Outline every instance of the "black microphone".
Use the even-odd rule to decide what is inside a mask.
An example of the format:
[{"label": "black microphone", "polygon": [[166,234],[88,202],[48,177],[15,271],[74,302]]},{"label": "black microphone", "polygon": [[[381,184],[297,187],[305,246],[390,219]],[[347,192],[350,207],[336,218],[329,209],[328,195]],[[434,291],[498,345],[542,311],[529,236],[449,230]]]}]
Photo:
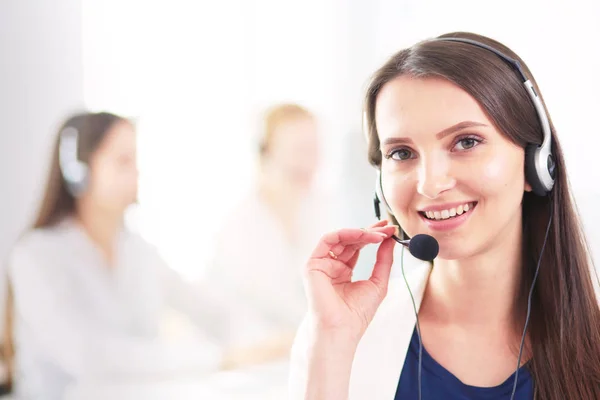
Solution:
[{"label": "black microphone", "polygon": [[437,257],[439,250],[439,245],[436,239],[430,235],[422,234],[418,234],[409,240],[401,240],[395,236],[392,237],[399,243],[408,248],[409,252],[416,258],[425,261],[433,261]]}]

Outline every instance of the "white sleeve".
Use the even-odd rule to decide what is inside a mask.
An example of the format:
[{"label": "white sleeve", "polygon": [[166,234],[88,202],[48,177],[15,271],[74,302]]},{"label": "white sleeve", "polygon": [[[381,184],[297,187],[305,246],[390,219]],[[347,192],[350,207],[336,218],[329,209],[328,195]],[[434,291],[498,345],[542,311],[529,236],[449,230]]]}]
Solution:
[{"label": "white sleeve", "polygon": [[109,331],[106,327],[73,306],[78,301],[71,296],[72,291],[68,278],[54,270],[53,265],[27,247],[14,249],[9,260],[9,275],[14,295],[15,317],[19,324],[15,334],[25,336],[15,338],[20,344],[27,343],[35,347],[35,351],[42,352],[49,361],[73,377],[107,375],[139,375],[159,373],[163,374],[180,370],[204,371],[215,368],[215,360],[221,355],[213,354],[217,351],[192,342],[171,344],[157,339],[136,338]]},{"label": "white sleeve", "polygon": [[214,292],[209,292],[207,287],[203,287],[199,284],[193,284],[184,280],[177,272],[172,269],[161,259],[160,274],[165,290],[166,300],[169,306],[185,314],[194,324],[198,328],[215,344],[222,345],[225,340],[229,327],[228,320],[228,309],[224,301],[218,298]]},{"label": "white sleeve", "polygon": [[[303,293],[295,292],[288,287],[289,282],[278,282],[276,277],[271,275],[266,265],[261,265],[264,261],[255,256],[249,257],[242,251],[229,249],[223,245],[214,259],[214,268],[218,270],[222,287],[226,290],[231,292],[237,302],[242,303],[266,320],[279,326],[295,330],[307,309],[304,301]],[[291,269],[297,267],[294,265],[279,265],[275,267]],[[297,272],[298,287],[301,288],[301,273]]]},{"label": "white sleeve", "polygon": [[310,345],[309,332],[307,318],[306,316],[300,325],[291,349],[290,364],[290,370],[288,380],[288,390],[289,400],[304,400],[307,386],[308,374],[308,354]]}]

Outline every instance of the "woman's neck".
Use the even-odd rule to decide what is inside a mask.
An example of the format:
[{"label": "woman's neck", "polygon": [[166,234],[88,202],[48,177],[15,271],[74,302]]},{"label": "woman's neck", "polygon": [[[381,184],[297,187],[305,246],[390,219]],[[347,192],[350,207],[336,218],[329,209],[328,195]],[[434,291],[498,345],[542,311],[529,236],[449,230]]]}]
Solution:
[{"label": "woman's neck", "polygon": [[295,236],[297,217],[300,207],[307,192],[307,188],[301,187],[278,173],[271,174],[263,173],[259,182],[259,195],[277,219],[283,226],[287,238],[293,240]]},{"label": "woman's neck", "polygon": [[77,222],[82,226],[84,231],[92,241],[101,251],[109,266],[113,266],[115,257],[114,248],[116,238],[123,225],[123,212],[104,209],[86,199],[82,199],[78,202],[77,211]]},{"label": "woman's neck", "polygon": [[459,325],[472,330],[480,330],[501,329],[509,332],[518,330],[515,321],[516,304],[521,278],[522,252],[522,231],[519,222],[510,226],[504,234],[500,236],[492,248],[483,253],[468,259],[458,260],[437,260],[431,274],[422,304],[422,310],[428,318],[444,324]]}]

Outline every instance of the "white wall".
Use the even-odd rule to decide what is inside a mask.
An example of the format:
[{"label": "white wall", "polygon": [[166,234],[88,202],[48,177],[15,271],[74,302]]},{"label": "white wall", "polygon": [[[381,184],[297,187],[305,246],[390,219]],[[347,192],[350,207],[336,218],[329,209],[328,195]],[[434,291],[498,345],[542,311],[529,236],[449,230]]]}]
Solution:
[{"label": "white wall", "polygon": [[305,105],[321,117],[324,138],[326,182],[331,182],[335,171],[340,137],[347,127],[346,119],[338,117],[344,111],[339,94],[345,81],[347,38],[340,26],[345,26],[345,2],[341,0],[231,0],[220,2],[193,2],[178,0],[167,3],[149,3],[138,0],[109,0],[101,2],[86,0],[84,4],[84,33],[85,101],[93,109],[109,108],[114,111],[139,117],[140,199],[146,237],[156,243],[171,266],[189,277],[197,277],[205,266],[218,229],[229,211],[250,188],[255,166],[259,111],[275,102],[294,101]]},{"label": "white wall", "polygon": [[[4,260],[10,246],[30,221],[37,206],[42,190],[40,182],[45,180],[51,139],[57,126],[66,113],[83,105],[83,73],[82,69],[80,0],[57,0],[50,2],[42,0],[6,0],[0,2],[0,179],[2,190],[2,206],[0,210],[0,259]],[[0,282],[0,305],[4,310],[4,278]]]}]

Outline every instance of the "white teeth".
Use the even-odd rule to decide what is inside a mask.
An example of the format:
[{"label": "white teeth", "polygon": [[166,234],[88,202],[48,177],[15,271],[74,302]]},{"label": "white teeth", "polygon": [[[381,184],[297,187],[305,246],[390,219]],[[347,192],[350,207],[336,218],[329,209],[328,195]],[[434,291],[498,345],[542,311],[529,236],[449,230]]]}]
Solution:
[{"label": "white teeth", "polygon": [[448,219],[467,212],[473,208],[473,203],[466,203],[468,204],[461,205],[456,208],[446,210],[436,211],[427,211],[424,213],[427,218],[437,220],[443,220]]}]

